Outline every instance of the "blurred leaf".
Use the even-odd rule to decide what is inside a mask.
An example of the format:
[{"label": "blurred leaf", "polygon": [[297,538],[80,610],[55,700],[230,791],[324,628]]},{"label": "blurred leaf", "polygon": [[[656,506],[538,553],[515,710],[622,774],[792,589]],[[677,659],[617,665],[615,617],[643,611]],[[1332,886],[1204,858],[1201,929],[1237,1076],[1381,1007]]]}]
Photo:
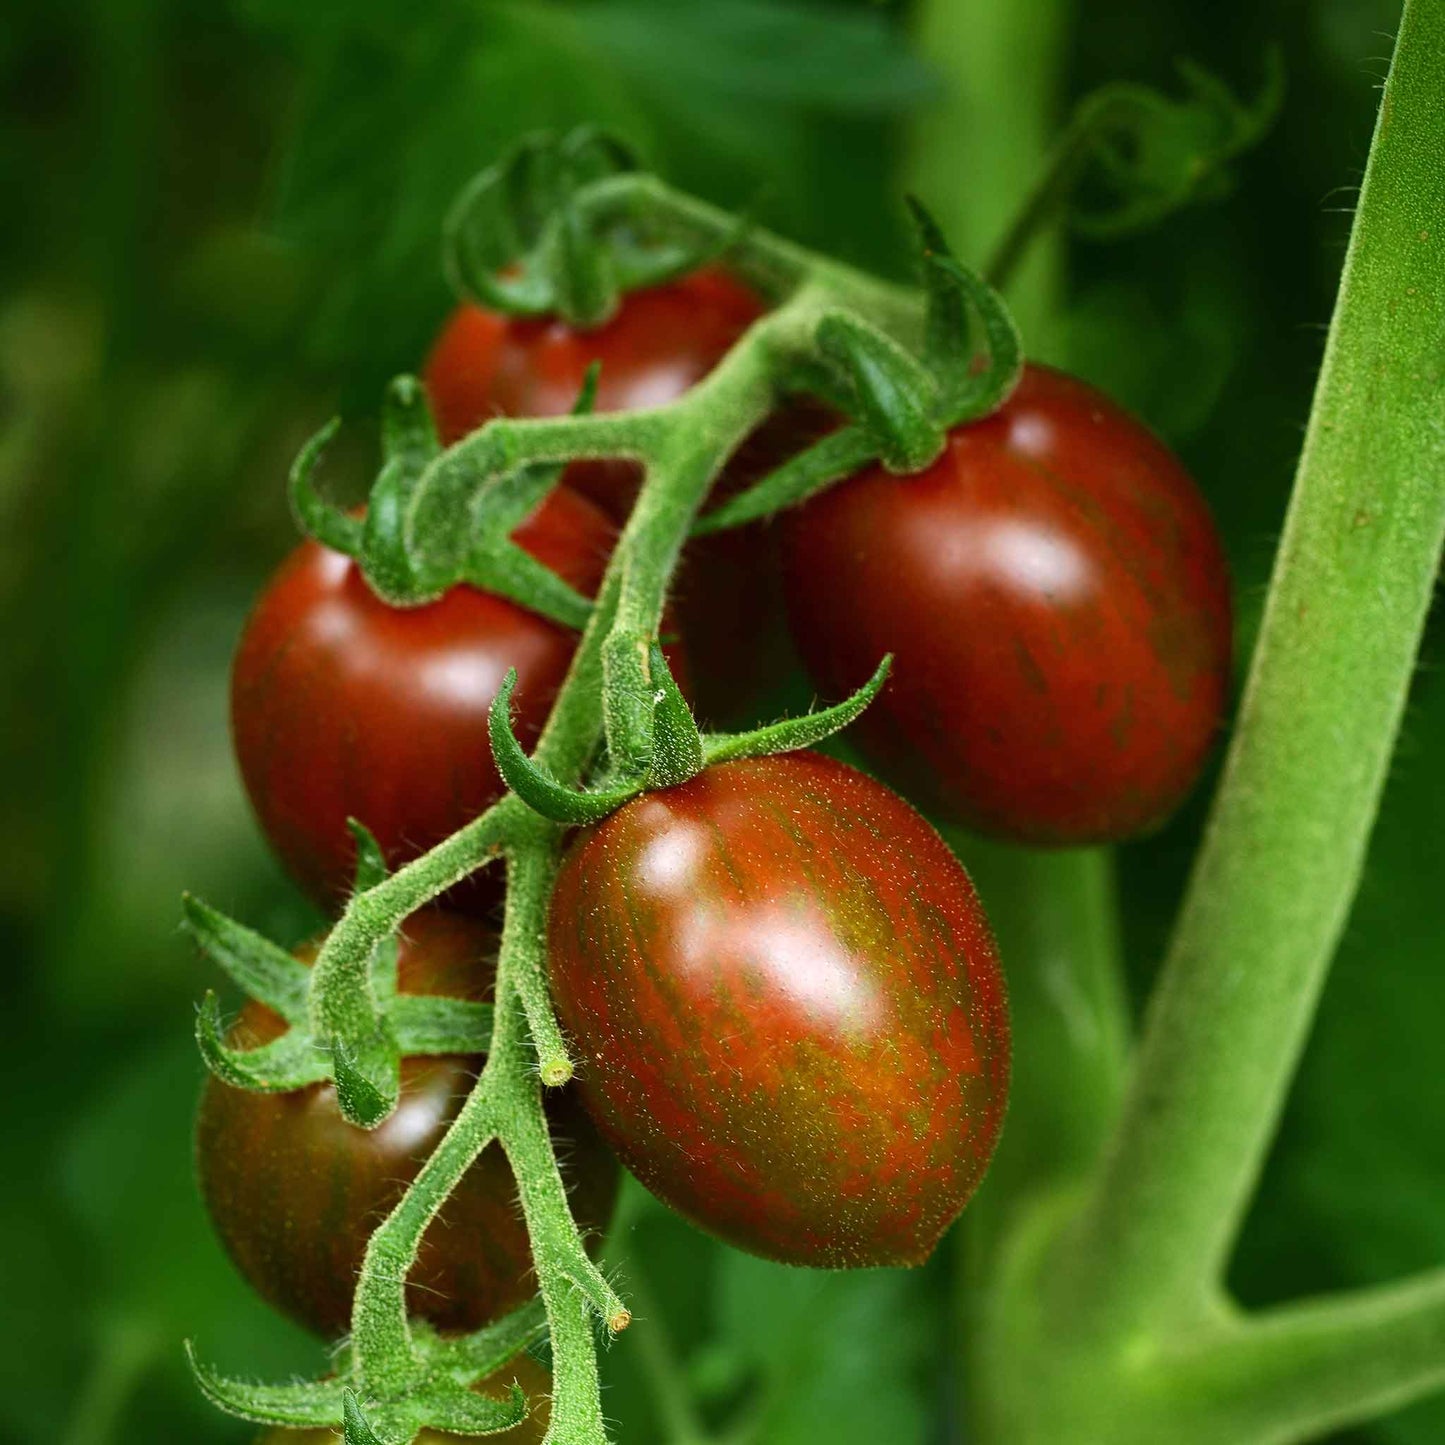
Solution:
[{"label": "blurred leaf", "polygon": [[291,7],[271,0],[251,0],[246,13],[284,36],[301,61],[301,109],[279,194],[278,225],[303,251],[324,259],[310,344],[323,362],[348,360],[368,386],[394,371],[414,368],[447,302],[438,261],[441,221],[460,185],[525,132],[595,123],[625,140],[678,181],[730,171],[749,194],[771,182],[790,195],[809,172],[804,151],[814,117],[886,117],[917,103],[928,94],[928,74],[908,50],[900,31],[879,14],[816,5],[726,0],[688,7],[655,0],[603,0],[567,5],[528,0],[476,4],[455,0],[420,8],[379,0],[356,6]]},{"label": "blurred leaf", "polygon": [[930,1414],[925,1378],[929,1332],[937,1327],[920,1274],[897,1271],[830,1272],[784,1267],[728,1250],[720,1265],[717,1317],[720,1337],[755,1370],[761,1384],[755,1439],[762,1445],[878,1445],[914,1445],[927,1437]]}]

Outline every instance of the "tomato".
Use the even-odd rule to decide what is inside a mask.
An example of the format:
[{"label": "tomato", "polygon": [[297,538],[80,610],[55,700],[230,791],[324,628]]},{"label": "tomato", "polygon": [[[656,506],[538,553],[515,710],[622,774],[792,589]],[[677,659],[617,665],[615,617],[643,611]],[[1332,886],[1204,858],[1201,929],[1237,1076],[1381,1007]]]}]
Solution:
[{"label": "tomato", "polygon": [[[550,1421],[550,1394],[552,1385],[550,1373],[528,1355],[521,1354],[475,1388],[478,1392],[504,1399],[507,1388],[515,1381],[532,1401],[532,1412],[524,1422],[505,1432],[483,1436],[461,1436],[424,1429],[416,1438],[413,1445],[480,1445],[484,1442],[499,1441],[507,1445],[541,1445]],[[342,1434],[326,1429],[291,1429],[278,1427],[265,1432],[255,1439],[252,1445],[336,1445]]]},{"label": "tomato", "polygon": [[1039,845],[1076,845],[1124,838],[1162,822],[1192,786],[1222,721],[1230,678],[1231,610],[1226,562],[1205,502],[1174,456],[1140,424],[1090,386],[1054,370],[1029,365],[1012,399],[992,417],[954,430],[939,461],[916,475],[898,478],[875,466],[819,495],[784,519],[783,552],[790,617],[804,660],[825,697],[840,697],[866,680],[884,652],[896,654],[889,685],[856,726],[865,755],[924,809],[1002,838]]},{"label": "tomato", "polygon": [[[439,1056],[403,1060],[400,1104],[377,1130],[362,1131],[343,1120],[330,1083],[278,1095],[234,1089],[212,1077],[205,1087],[197,1124],[197,1158],[202,1191],[219,1235],[241,1272],[271,1305],[325,1337],[337,1338],[349,1329],[353,1289],[368,1237],[397,1201],[456,1115],[482,1062],[475,1057]],[[531,1256],[511,1168],[495,1143],[474,1163],[427,1232],[408,1289],[409,1308],[444,1330],[473,1330],[526,1301],[535,1290]],[[408,919],[399,948],[399,987],[405,992],[483,999],[491,987],[495,934],[474,919],[432,908]],[[584,1230],[601,1231],[610,1216],[616,1185],[616,1166],[569,1088],[546,1096],[555,1138],[564,1141],[573,1209]],[[280,1018],[252,1002],[242,1012],[233,1039],[250,1047],[281,1033]]]},{"label": "tomato", "polygon": [[[268,838],[293,876],[322,904],[335,907],[350,891],[355,847],[345,821],[352,815],[369,827],[393,867],[411,860],[474,818],[505,791],[488,744],[487,712],[509,668],[518,669],[513,716],[524,745],[537,737],[568,669],[576,635],[518,605],[468,586],[457,586],[429,606],[396,609],[376,597],[354,561],[309,540],[295,549],[263,592],[243,632],[233,669],[231,698],[234,744],[246,788]],[[584,498],[558,487],[514,534],[515,540],[585,594],[595,591],[615,533],[607,519]],[[488,907],[497,894],[485,877],[451,899]]]},{"label": "tomato", "polygon": [[[597,406],[602,411],[641,409],[673,401],[705,376],[764,310],[758,300],[721,270],[706,268],[669,284],[629,293],[610,322],[584,333],[559,320],[515,320],[464,304],[449,317],[425,364],[424,377],[443,440],[451,443],[494,416],[551,416],[570,410],[593,361],[601,362]],[[794,663],[787,639],[773,534],[756,526],[703,539],[689,547],[678,584],[677,611],[702,709],[713,721],[734,721],[747,714],[749,702],[776,685]],[[723,497],[756,480],[833,423],[820,409],[805,403],[791,405],[763,423],[745,443],[714,488]],[[595,501],[618,524],[625,520],[641,478],[636,466],[619,462],[578,462],[567,468],[566,483]]]},{"label": "tomato", "polygon": [[670,1206],[731,1244],[783,1262],[834,1267],[920,1263],[968,1199],[987,1166],[1003,1118],[1009,1066],[1009,1033],[1003,983],[990,930],[968,876],[931,827],[898,796],[862,774],[819,754],[796,754],[717,765],[678,787],[641,796],[581,835],[563,862],[550,910],[550,977],[559,1017],[575,1042],[582,1098],[604,1137],[638,1178]]},{"label": "tomato", "polygon": [[[571,410],[592,362],[601,362],[596,404],[599,411],[639,410],[672,402],[706,375],[762,312],[760,301],[721,270],[706,268],[671,283],[629,293],[611,320],[590,331],[577,331],[561,320],[519,320],[496,315],[473,305],[462,305],[451,315],[425,364],[424,377],[443,441],[451,443],[494,416],[557,416]],[[638,472],[630,463],[574,463],[565,474],[568,484],[592,498],[617,521],[624,518],[637,488]]]}]

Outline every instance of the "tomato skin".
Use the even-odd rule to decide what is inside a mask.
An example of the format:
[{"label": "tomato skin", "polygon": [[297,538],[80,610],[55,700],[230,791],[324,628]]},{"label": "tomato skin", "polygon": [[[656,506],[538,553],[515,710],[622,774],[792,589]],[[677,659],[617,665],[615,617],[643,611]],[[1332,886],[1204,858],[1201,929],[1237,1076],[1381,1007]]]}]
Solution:
[{"label": "tomato skin", "polygon": [[[359,1130],[342,1119],[331,1083],[282,1094],[254,1094],[208,1078],[197,1118],[197,1163],[202,1192],[219,1236],[241,1273],[272,1306],[325,1338],[338,1338],[349,1330],[353,1288],[368,1237],[401,1196],[460,1108],[483,1061],[475,1057],[439,1056],[403,1059],[401,1099],[394,1114],[375,1131]],[[445,1330],[473,1330],[527,1301],[535,1291],[531,1255],[510,1166],[495,1142],[473,1164],[424,1238],[408,1289],[409,1310]],[[480,921],[432,908],[408,918],[398,952],[400,991],[481,999],[490,995],[496,938]],[[555,1138],[566,1141],[572,1208],[585,1231],[601,1231],[610,1217],[617,1181],[616,1163],[599,1140],[572,1089],[548,1092],[548,1110]],[[248,1047],[275,1038],[285,1026],[275,1014],[251,1001],[243,1010],[233,1037]]]},{"label": "tomato skin", "polygon": [[[555,416],[571,411],[592,361],[601,362],[595,407],[602,412],[646,409],[673,401],[709,373],[764,309],[756,297],[722,270],[707,267],[667,284],[628,293],[612,318],[597,328],[580,332],[559,319],[510,319],[466,303],[453,312],[427,359],[423,375],[443,441],[450,444],[495,416]],[[640,478],[636,466],[615,462],[582,462],[567,468],[565,483],[588,496],[616,520],[626,517]]]},{"label": "tomato skin", "polygon": [[[505,1432],[483,1436],[461,1436],[429,1430],[421,1431],[413,1445],[481,1445],[485,1442],[500,1441],[507,1445],[541,1445],[550,1421],[552,1379],[550,1373],[528,1355],[522,1353],[494,1374],[474,1387],[478,1392],[504,1398],[506,1389],[515,1381],[532,1400],[532,1412],[522,1423]],[[253,1445],[335,1445],[343,1436],[328,1429],[294,1429],[278,1427],[264,1432],[254,1440]]]},{"label": "tomato skin", "polygon": [[821,494],[783,520],[783,553],[790,619],[806,666],[826,697],[840,697],[866,680],[884,652],[896,654],[890,683],[857,725],[855,737],[870,760],[924,810],[1010,840],[1038,845],[1076,845],[1122,839],[1163,822],[1193,784],[1222,721],[1230,678],[1231,611],[1227,565],[1206,504],[1176,459],[1152,434],[1096,390],[1060,372],[1030,364],[1011,400],[996,415],[953,431],[941,459],[920,474],[898,478],[875,466]]},{"label": "tomato skin", "polygon": [[[336,908],[351,891],[355,846],[345,822],[352,815],[369,827],[393,868],[411,860],[473,819],[506,791],[492,759],[487,730],[487,711],[510,666],[519,672],[512,708],[518,735],[527,747],[539,736],[578,641],[575,634],[512,602],[468,586],[456,586],[430,605],[394,608],[374,595],[355,561],[308,540],[295,549],[265,588],[245,626],[232,671],[231,706],[233,738],[242,777],[263,829],[291,875],[324,906]],[[557,488],[514,533],[514,539],[586,595],[600,583],[614,535],[613,527],[593,505],[565,488]],[[496,886],[483,876],[448,899],[485,910],[495,904]]]},{"label": "tomato skin", "polygon": [[819,754],[799,753],[714,766],[679,787],[639,797],[581,836],[563,862],[552,904],[549,934],[551,981],[559,1017],[575,1042],[581,1096],[604,1138],[642,1182],[670,1206],[733,1245],[782,1262],[838,1267],[921,1263],[970,1196],[987,1166],[1001,1123],[1007,1094],[1009,1033],[1003,983],[990,930],[966,872],[924,820],[880,783]]}]

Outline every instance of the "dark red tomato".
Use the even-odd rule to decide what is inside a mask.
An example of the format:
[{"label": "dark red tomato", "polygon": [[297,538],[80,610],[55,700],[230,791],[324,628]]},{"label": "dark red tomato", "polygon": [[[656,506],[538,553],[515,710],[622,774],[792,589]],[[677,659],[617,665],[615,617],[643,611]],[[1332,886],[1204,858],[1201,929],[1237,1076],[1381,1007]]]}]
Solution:
[{"label": "dark red tomato", "polygon": [[[507,600],[461,585],[429,606],[392,608],[373,593],[354,561],[308,540],[292,553],[260,597],[242,636],[232,675],[232,727],[242,777],[266,834],[293,876],[324,905],[335,906],[350,891],[355,848],[345,820],[354,815],[372,831],[393,867],[413,859],[474,818],[504,792],[488,743],[487,711],[509,667],[518,669],[514,714],[519,736],[529,745],[544,724],[575,649],[576,635]],[[609,521],[584,498],[559,487],[514,534],[516,541],[586,594],[600,582],[614,534]],[[496,891],[485,886],[464,891],[452,900],[489,906]]]},{"label": "dark red tomato", "polygon": [[[722,271],[708,267],[674,282],[628,294],[611,320],[590,331],[577,331],[561,320],[520,320],[499,316],[472,305],[459,306],[445,326],[426,362],[424,375],[442,439],[449,444],[498,414],[521,417],[559,415],[571,410],[591,363],[601,361],[597,405],[600,411],[641,410],[674,401],[712,369],[764,309],[756,297]],[[638,472],[628,464],[580,463],[568,468],[566,483],[592,498],[617,521],[624,517],[636,492]]]},{"label": "dark red tomato", "polygon": [[819,754],[798,754],[718,765],[675,788],[639,797],[581,836],[563,863],[551,908],[550,977],[559,1017],[576,1043],[582,1098],[604,1137],[643,1183],[681,1214],[740,1248],[784,1262],[832,1267],[919,1264],[969,1198],[988,1164],[1001,1124],[1008,1088],[1009,1036],[1004,987],[990,930],[968,876],[931,827],[900,798],[864,775]]},{"label": "dark red tomato", "polygon": [[[523,1353],[473,1389],[504,1400],[511,1383],[519,1384],[532,1402],[531,1412],[526,1420],[509,1431],[485,1436],[460,1436],[425,1430],[416,1436],[414,1445],[482,1445],[486,1442],[500,1441],[507,1445],[541,1445],[550,1421],[551,1374],[542,1366]],[[257,1437],[252,1445],[336,1445],[341,1435],[328,1429],[301,1429],[273,1428]]]},{"label": "dark red tomato", "polygon": [[1176,459],[1154,436],[1095,389],[1055,370],[1030,365],[1011,400],[995,416],[953,431],[941,459],[923,472],[901,479],[876,466],[816,497],[784,521],[785,579],[794,631],[806,664],[825,696],[840,697],[863,682],[887,651],[897,658],[888,687],[857,724],[856,736],[870,759],[923,808],[991,834],[1035,845],[1076,845],[1125,838],[1162,822],[1192,786],[1220,725],[1230,677],[1231,611],[1226,562],[1205,502]]},{"label": "dark red tomato", "polygon": [[[249,1092],[209,1079],[196,1125],[200,1186],[220,1238],[243,1275],[277,1309],[329,1339],[348,1331],[353,1289],[369,1235],[395,1205],[460,1108],[483,1060],[474,1057],[440,1056],[403,1060],[400,1103],[392,1116],[374,1132],[353,1127],[342,1118],[330,1083],[278,1095]],[[523,1303],[535,1290],[531,1255],[511,1168],[495,1143],[474,1163],[427,1232],[409,1282],[409,1308],[444,1330],[473,1330]],[[403,992],[481,999],[490,994],[495,934],[475,920],[433,908],[408,919],[399,951],[399,986]],[[565,1142],[572,1207],[584,1230],[601,1231],[610,1217],[617,1181],[616,1165],[569,1088],[547,1094],[554,1137]],[[270,1010],[251,1002],[241,1013],[232,1041],[250,1047],[277,1037],[284,1025]]]}]

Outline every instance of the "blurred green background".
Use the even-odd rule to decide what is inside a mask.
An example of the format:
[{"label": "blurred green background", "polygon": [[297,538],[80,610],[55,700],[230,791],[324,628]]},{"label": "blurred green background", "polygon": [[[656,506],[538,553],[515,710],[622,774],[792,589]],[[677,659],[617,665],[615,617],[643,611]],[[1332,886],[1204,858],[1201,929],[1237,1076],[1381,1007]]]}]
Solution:
[{"label": "blurred green background", "polygon": [[[1236,164],[1233,194],[1121,244],[1069,243],[1023,277],[1019,301],[1031,348],[1111,389],[1180,447],[1218,511],[1238,577],[1243,645],[1251,638],[1307,405],[1399,4],[1373,0],[927,0],[916,4],[491,0],[311,0],[10,0],[0,33],[0,791],[0,921],[6,1159],[0,1209],[0,1440],[76,1444],[244,1441],[247,1428],[210,1412],[186,1379],[182,1337],[227,1370],[273,1376],[322,1367],[325,1354],[254,1301],[210,1237],[192,1182],[188,1128],[201,1068],[190,1037],[193,1005],[217,980],[176,929],[183,887],[283,939],[316,926],[259,842],[229,755],[225,701],[228,658],[249,599],[292,540],[282,481],[298,442],[338,406],[358,420],[334,465],[359,485],[369,453],[366,419],[385,376],[414,367],[448,304],[437,261],[438,220],[455,187],[521,131],[593,120],[624,134],[668,178],[851,260],[903,275],[902,192],[916,184],[976,261],[1026,189],[1073,98],[1113,78],[1173,86],[1173,61],[1189,55],[1250,94],[1277,45],[1289,79],[1284,111],[1262,146]],[[1438,1065],[1445,982],[1439,799],[1445,795],[1445,681],[1437,616],[1360,902],[1234,1276],[1247,1302],[1383,1278],[1445,1259],[1445,1077]],[[636,1287],[642,1324],[606,1355],[607,1407],[624,1442],[672,1441],[667,1391],[684,1381],[706,1421],[743,1417],[758,1445],[961,1441],[946,1312],[948,1250],[924,1272],[836,1277],[784,1270],[730,1253],[640,1201],[621,1270]],[[1203,811],[1197,800],[1167,833],[1120,856],[1131,980],[1141,997],[1155,965]],[[1414,1445],[1445,1440],[1445,1407],[1425,1404],[1348,1439]]]}]

